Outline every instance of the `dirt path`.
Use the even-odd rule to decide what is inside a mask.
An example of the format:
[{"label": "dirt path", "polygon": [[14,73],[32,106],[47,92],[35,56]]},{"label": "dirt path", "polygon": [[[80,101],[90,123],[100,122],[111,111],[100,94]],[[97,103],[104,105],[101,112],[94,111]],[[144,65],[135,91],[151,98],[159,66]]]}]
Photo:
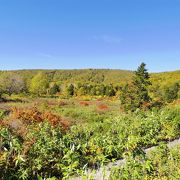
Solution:
[{"label": "dirt path", "polygon": [[[125,159],[120,159],[122,160],[117,160],[116,162],[112,163],[112,162],[107,164],[106,166],[102,167],[95,172],[91,171],[93,170],[88,170],[86,174],[87,174],[88,179],[90,179],[90,177],[93,177],[94,180],[108,180],[110,175],[111,168],[120,166],[126,163]],[[167,145],[169,148],[173,148],[175,146],[180,144],[180,138],[178,139],[177,139],[173,141],[167,143]],[[158,146],[153,146],[153,147],[145,149],[145,153],[148,153],[156,148]],[[74,177],[70,179],[74,180],[83,180],[83,178],[81,177]]]}]

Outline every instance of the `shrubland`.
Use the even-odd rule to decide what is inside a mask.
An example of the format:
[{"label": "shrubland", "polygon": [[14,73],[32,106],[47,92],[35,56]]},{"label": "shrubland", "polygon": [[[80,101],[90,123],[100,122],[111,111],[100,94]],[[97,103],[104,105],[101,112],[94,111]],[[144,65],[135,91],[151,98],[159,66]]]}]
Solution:
[{"label": "shrubland", "polygon": [[[56,125],[53,120],[57,116],[50,115],[50,117],[45,115],[43,119],[41,117],[43,113],[33,110],[15,110],[11,117],[5,118],[1,123],[1,156],[0,167],[4,179],[13,178],[24,179],[40,177],[44,178],[53,177],[65,179],[73,175],[82,175],[86,168],[97,168],[106,163],[113,160],[118,159],[123,157],[124,153],[131,153],[136,152],[137,149],[147,147],[158,144],[161,141],[168,141],[180,137],[180,126],[179,122],[180,112],[180,107],[176,105],[159,110],[149,111],[144,112],[139,111],[129,114],[123,114],[112,117],[105,117],[100,120],[99,119],[83,122],[72,125],[67,128],[63,129],[64,124]],[[30,119],[29,113],[34,115]],[[62,123],[61,119],[57,122]],[[14,117],[12,122],[12,116]]]}]

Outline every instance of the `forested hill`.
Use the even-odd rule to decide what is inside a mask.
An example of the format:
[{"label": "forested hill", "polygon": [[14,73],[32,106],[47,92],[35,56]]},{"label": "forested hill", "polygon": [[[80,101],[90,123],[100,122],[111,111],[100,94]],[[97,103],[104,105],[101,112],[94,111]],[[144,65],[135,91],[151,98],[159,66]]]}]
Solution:
[{"label": "forested hill", "polygon": [[[39,69],[35,70],[24,70],[4,71],[0,71],[0,76],[5,73],[10,74],[16,74],[22,76],[26,81],[31,80],[34,76],[40,72],[43,72],[49,76],[52,82],[73,83],[79,83],[77,82],[86,83],[91,83],[118,84],[124,84],[131,81],[131,80],[133,76],[133,71],[123,70],[102,69],[87,69],[67,70],[44,70]],[[180,82],[180,70],[176,70],[178,71],[167,72],[157,73],[151,73],[151,79],[153,83],[161,84],[164,85],[168,83]]]},{"label": "forested hill", "polygon": [[34,76],[40,72],[42,72],[46,73],[50,77],[51,81],[55,82],[74,83],[80,82],[83,83],[101,83],[108,84],[113,83],[111,84],[127,82],[132,78],[133,73],[132,71],[122,70],[99,69],[87,69],[67,70],[43,70],[39,69],[41,70],[26,70],[6,71],[2,71],[1,70],[0,75],[5,72],[6,73],[12,73],[17,74],[25,78],[26,80],[29,79],[33,78]]},{"label": "forested hill", "polygon": [[165,72],[159,73],[155,73],[151,74],[151,80],[153,84],[158,84],[160,85],[161,83],[161,86],[166,86],[168,84],[170,85],[177,82],[180,83],[180,70],[176,70],[178,71]]}]

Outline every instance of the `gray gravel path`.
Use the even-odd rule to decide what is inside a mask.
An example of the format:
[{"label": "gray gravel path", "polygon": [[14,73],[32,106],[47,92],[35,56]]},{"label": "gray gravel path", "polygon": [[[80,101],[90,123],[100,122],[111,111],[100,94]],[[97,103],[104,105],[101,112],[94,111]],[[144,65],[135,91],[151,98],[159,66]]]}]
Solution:
[{"label": "gray gravel path", "polygon": [[[118,167],[126,163],[125,159],[119,159],[121,160],[117,160],[117,161],[112,163],[112,162],[107,164],[106,166],[100,168],[95,172],[93,172],[93,171],[89,169],[86,173],[86,174],[89,180],[92,176],[94,180],[108,180],[110,175],[111,168],[116,167]],[[167,143],[167,145],[169,148],[173,148],[175,146],[180,144],[180,138],[178,139],[177,139],[173,141]],[[158,146],[153,146],[153,147],[145,149],[144,150],[146,154],[147,152],[147,154],[151,151],[155,149]],[[81,177],[72,177],[74,178],[70,178],[73,180],[85,180]]]}]

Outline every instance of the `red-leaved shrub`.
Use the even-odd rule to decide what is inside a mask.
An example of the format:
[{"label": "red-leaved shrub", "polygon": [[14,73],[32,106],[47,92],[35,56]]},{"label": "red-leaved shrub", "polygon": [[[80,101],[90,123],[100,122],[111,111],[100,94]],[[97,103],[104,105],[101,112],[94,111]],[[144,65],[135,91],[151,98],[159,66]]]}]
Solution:
[{"label": "red-leaved shrub", "polygon": [[85,101],[81,101],[78,103],[82,106],[89,106],[90,104],[90,103]]},{"label": "red-leaved shrub", "polygon": [[97,106],[98,110],[104,111],[109,109],[109,107],[105,104],[100,104]]},{"label": "red-leaved shrub", "polygon": [[65,119],[60,116],[54,114],[50,112],[45,112],[43,113],[39,111],[37,111],[39,110],[35,107],[31,108],[25,108],[27,109],[21,108],[12,108],[12,111],[10,116],[9,119],[14,120],[16,119],[21,120],[22,123],[25,124],[39,123],[44,121],[47,120],[50,124],[54,126],[58,125],[62,126],[63,129],[66,130],[70,127],[70,123],[69,121]]}]

